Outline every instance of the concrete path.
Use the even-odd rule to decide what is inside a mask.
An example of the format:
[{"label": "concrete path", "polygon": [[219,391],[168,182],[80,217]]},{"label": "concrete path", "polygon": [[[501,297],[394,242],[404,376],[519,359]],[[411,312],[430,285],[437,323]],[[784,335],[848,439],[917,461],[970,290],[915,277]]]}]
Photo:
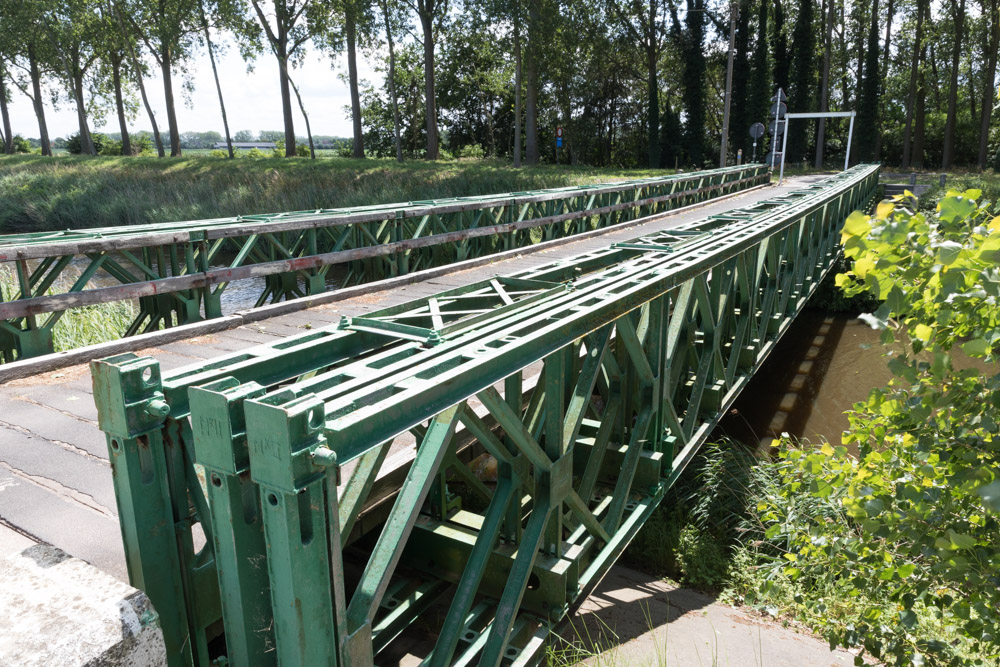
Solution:
[{"label": "concrete path", "polygon": [[581,663],[589,666],[658,667],[846,667],[854,664],[854,654],[841,650],[831,652],[827,643],[820,638],[790,628],[752,611],[716,603],[712,597],[662,581],[620,565],[614,567],[595,592],[587,600],[562,635],[566,640],[583,646],[585,651],[596,654]]},{"label": "concrete path", "polygon": [[[88,366],[79,365],[0,385],[0,546],[25,538],[48,543],[90,563],[124,581],[127,577],[104,434],[98,429]],[[139,353],[154,355],[166,371],[292,334],[338,322],[343,315],[354,316],[461,285],[514,272],[598,248],[778,195],[817,177],[787,180],[782,187],[766,187],[734,195],[641,224],[574,241],[570,240],[553,249],[528,254],[396,288],[264,320],[233,329],[167,344]]]}]

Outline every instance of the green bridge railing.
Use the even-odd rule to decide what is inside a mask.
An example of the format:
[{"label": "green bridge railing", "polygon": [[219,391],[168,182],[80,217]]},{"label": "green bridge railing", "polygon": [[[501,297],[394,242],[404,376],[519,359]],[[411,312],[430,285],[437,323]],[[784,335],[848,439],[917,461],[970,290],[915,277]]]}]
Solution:
[{"label": "green bridge railing", "polygon": [[107,437],[131,582],[148,594],[160,616],[171,665],[207,665],[221,656],[236,665],[372,665],[415,652],[428,665],[519,665],[539,662],[551,630],[588,594],[632,539],[835,262],[842,223],[853,209],[870,205],[877,190],[878,167],[862,166],[789,194],[513,275],[462,287],[162,375],[155,358],[123,354],[91,364],[100,424]]},{"label": "green bridge railing", "polygon": [[263,278],[256,305],[322,292],[516,248],[626,222],[768,182],[770,173],[760,164],[597,185],[363,207],[240,217],[189,222],[0,236],[0,270],[9,265],[17,286],[12,294],[0,294],[0,361],[6,362],[53,352],[53,328],[67,309],[124,300],[138,300],[138,313],[123,336],[222,316],[222,295],[232,281]]}]

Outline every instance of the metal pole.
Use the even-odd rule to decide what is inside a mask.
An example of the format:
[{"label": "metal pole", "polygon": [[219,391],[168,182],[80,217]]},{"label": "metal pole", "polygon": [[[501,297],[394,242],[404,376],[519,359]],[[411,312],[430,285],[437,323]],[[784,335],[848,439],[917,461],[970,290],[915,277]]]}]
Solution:
[{"label": "metal pole", "polygon": [[785,160],[785,152],[787,143],[788,129],[788,121],[787,118],[781,122],[784,122],[783,128],[784,132],[782,142],[781,161],[778,185],[782,184],[784,168]]},{"label": "metal pole", "polygon": [[853,112],[850,117],[849,128],[849,134],[848,139],[845,159],[844,170],[847,170],[849,166],[849,161],[851,149],[853,132],[853,127],[855,118],[855,114]]},{"label": "metal pole", "polygon": [[730,113],[732,97],[732,84],[734,61],[735,30],[738,7],[736,0],[732,0],[731,5],[731,13],[729,47],[724,114],[720,152],[720,160],[719,164],[720,168],[726,166],[727,158]]}]

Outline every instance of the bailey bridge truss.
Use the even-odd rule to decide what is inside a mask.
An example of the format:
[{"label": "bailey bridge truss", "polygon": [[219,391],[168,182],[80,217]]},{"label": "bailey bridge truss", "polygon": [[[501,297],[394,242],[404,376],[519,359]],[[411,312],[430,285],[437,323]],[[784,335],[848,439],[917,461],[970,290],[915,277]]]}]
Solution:
[{"label": "bailey bridge truss", "polygon": [[522,665],[538,663],[553,629],[584,599],[629,543],[833,265],[843,222],[852,210],[871,205],[877,188],[878,167],[861,166],[789,194],[502,278],[472,284],[163,375],[155,358],[125,354],[92,363],[100,426],[107,436],[130,579],[149,595],[159,615],[172,665],[207,665],[220,654],[236,665],[372,665],[414,652],[427,665]]},{"label": "bailey bridge truss", "polygon": [[2,236],[0,240],[0,270],[10,270],[16,285],[13,294],[0,294],[0,363],[53,352],[53,329],[67,309],[126,300],[137,301],[136,317],[122,334],[126,336],[223,315],[223,294],[231,282],[260,279],[256,305],[309,295],[525,246],[619,224],[769,182],[769,171],[760,164],[596,185],[350,208],[237,217],[214,220]]}]

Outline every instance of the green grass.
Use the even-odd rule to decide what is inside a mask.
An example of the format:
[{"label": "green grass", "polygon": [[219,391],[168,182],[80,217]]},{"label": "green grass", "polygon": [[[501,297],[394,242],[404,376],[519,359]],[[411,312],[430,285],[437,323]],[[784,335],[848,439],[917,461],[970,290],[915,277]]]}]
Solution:
[{"label": "green grass", "polygon": [[[120,338],[137,314],[135,306],[129,301],[118,302],[86,306],[65,311],[53,328],[54,351],[58,352],[77,348]],[[8,298],[18,291],[13,271],[6,267],[0,265],[0,300]],[[46,321],[49,315],[40,316],[40,323]]]},{"label": "green grass", "polygon": [[567,186],[667,173],[647,170],[617,170],[547,165],[517,169],[495,161],[465,160],[433,163],[421,161],[359,160],[331,157],[320,160],[272,158],[228,160],[201,156],[160,159],[153,157],[136,158],[61,156],[55,159],[24,155],[0,157],[0,234],[177,221],[250,214],[376,204]]}]

